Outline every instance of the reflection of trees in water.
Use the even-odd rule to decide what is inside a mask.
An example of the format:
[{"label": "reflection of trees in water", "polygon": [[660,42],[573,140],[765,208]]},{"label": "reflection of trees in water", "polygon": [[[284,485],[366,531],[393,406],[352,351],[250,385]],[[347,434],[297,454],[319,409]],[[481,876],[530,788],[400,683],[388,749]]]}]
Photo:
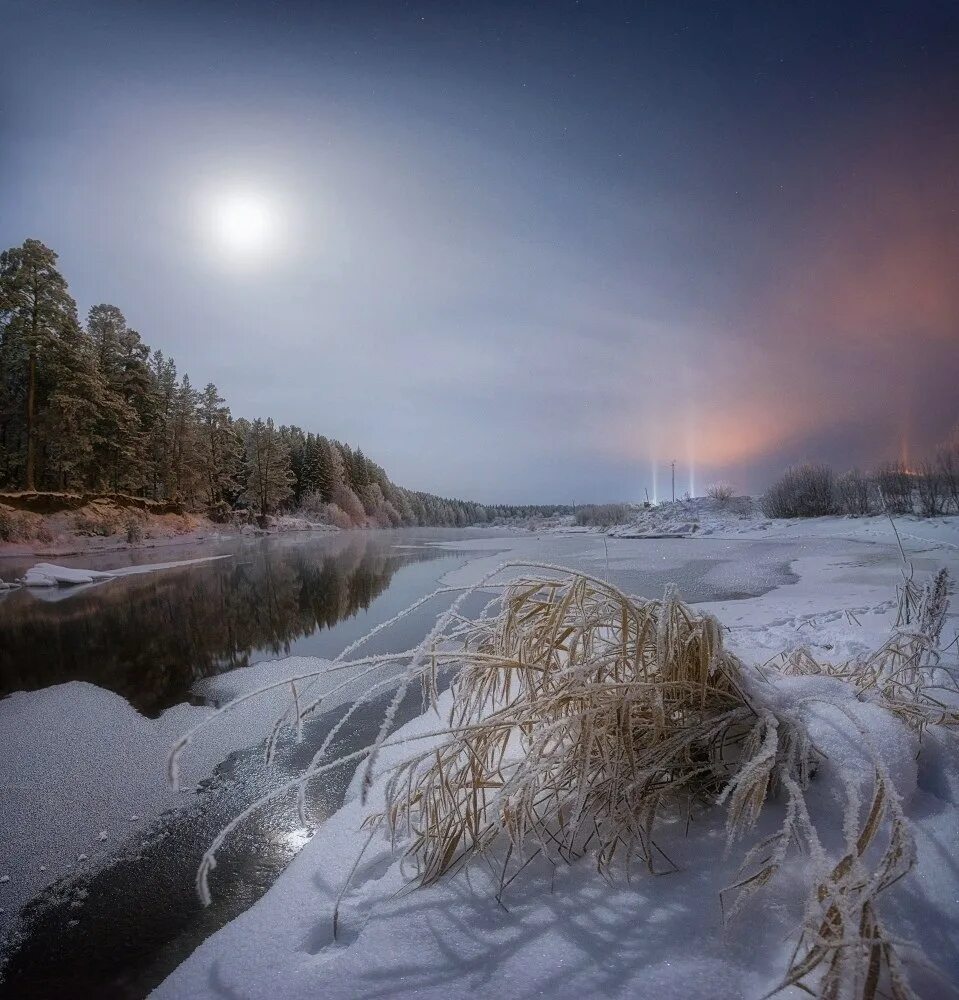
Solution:
[{"label": "reflection of trees in water", "polygon": [[351,535],[314,544],[263,543],[239,550],[233,558],[184,570],[118,580],[50,604],[21,591],[0,602],[0,694],[40,688],[70,680],[86,680],[119,693],[147,715],[187,699],[191,685],[198,678],[248,664],[253,650],[267,650],[276,655],[288,654],[294,641],[356,614],[387,589],[396,570],[410,562],[435,558],[442,553],[431,549],[395,549],[374,536]]}]

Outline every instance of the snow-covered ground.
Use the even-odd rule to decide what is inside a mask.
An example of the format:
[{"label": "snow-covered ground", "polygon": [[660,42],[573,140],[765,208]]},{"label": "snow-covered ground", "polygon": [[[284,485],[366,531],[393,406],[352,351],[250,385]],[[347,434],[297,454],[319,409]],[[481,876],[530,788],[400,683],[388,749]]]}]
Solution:
[{"label": "snow-covered ground", "polygon": [[[602,879],[588,857],[562,870],[529,865],[496,902],[496,884],[481,866],[427,889],[405,890],[408,880],[386,842],[375,838],[358,867],[341,908],[339,934],[333,940],[333,906],[366,840],[361,821],[383,800],[380,782],[364,807],[356,794],[318,832],[260,902],[204,943],[153,995],[161,1000],[190,998],[441,997],[495,996],[717,998],[762,997],[780,983],[796,941],[808,869],[801,858],[791,858],[770,886],[725,924],[719,891],[735,882],[743,852],[727,850],[719,808],[662,831],[662,845],[679,870],[671,875]],[[888,711],[857,701],[841,682],[829,679],[775,679],[775,656],[805,644],[819,658],[839,661],[880,644],[893,624],[901,566],[898,546],[886,518],[769,522],[752,512],[742,514],[700,505],[642,515],[599,546],[585,544],[576,561],[591,572],[650,569],[650,557],[681,568],[685,539],[654,543],[637,536],[660,534],[707,537],[726,575],[748,580],[750,539],[786,545],[795,578],[758,597],[707,604],[730,630],[726,642],[750,664],[764,664],[785,697],[825,693],[855,715],[892,776],[918,847],[918,864],[912,873],[882,896],[882,913],[893,937],[923,944],[908,969],[914,988],[924,999],[954,995],[959,973],[959,753],[954,734],[932,728],[920,745]],[[835,848],[843,832],[828,819],[842,793],[841,778],[871,782],[873,763],[862,751],[867,738],[824,708],[810,718],[813,734],[825,758],[808,797],[828,849]],[[904,549],[918,581],[945,565],[959,579],[959,519],[897,520]],[[505,557],[554,561],[556,530],[547,536],[488,539],[489,554],[450,576],[452,584],[474,580]],[[755,835],[768,834],[783,819],[773,804]],[[954,606],[944,629],[944,645],[953,640],[959,621]],[[422,717],[405,728],[410,733],[436,727],[436,718]],[[392,761],[387,752],[378,762],[381,774]],[[706,542],[696,546],[697,559],[706,558]]]},{"label": "snow-covered ground", "polygon": [[[799,917],[789,892],[791,875],[727,928],[722,925],[717,892],[734,880],[740,854],[723,859],[721,816],[702,816],[689,837],[674,836],[668,851],[683,871],[668,877],[605,884],[586,861],[553,876],[531,866],[511,887],[506,912],[496,904],[482,874],[391,900],[403,878],[385,848],[369,854],[345,904],[342,935],[330,943],[330,909],[360,844],[361,806],[354,800],[331,818],[263,900],[201,947],[158,992],[160,997],[217,996],[232,988],[243,997],[290,996],[465,995],[470,992],[636,995],[665,990],[676,996],[758,996],[776,984]],[[819,658],[840,660],[881,643],[893,621],[901,557],[887,519],[768,522],[754,514],[746,519],[700,505],[690,538],[644,539],[634,525],[606,537],[553,525],[541,533],[499,534],[449,545],[481,554],[445,578],[451,586],[471,583],[506,559],[563,562],[632,587],[637,580],[657,592],[667,579],[707,582],[719,593],[767,593],[705,604],[730,630],[726,641],[749,662],[757,664],[804,644]],[[145,719],[120,697],[89,684],[73,683],[0,700],[0,842],[8,849],[0,862],[0,927],[10,926],[20,906],[50,884],[107,863],[120,842],[133,842],[164,810],[188,803],[195,787],[233,750],[258,743],[289,699],[287,688],[247,704],[198,736],[183,759],[184,792],[174,793],[166,781],[166,753],[177,737],[213,712],[211,708],[179,704],[156,719]],[[897,896],[902,932],[911,938],[917,912],[933,916],[945,927],[959,915],[959,884],[950,868],[935,864],[936,855],[957,856],[959,823],[955,746],[942,734],[923,741],[917,788],[903,788],[920,847],[920,865]],[[945,564],[959,578],[959,518],[934,521],[897,519],[904,548],[919,580]],[[198,693],[218,704],[270,682],[316,670],[319,660],[292,657],[204,680]],[[955,971],[959,965],[946,935],[926,948],[928,958]],[[355,695],[356,684],[333,695],[329,708]],[[957,628],[955,612],[945,626],[947,643]],[[673,520],[688,524],[690,511],[676,510]],[[926,996],[944,996],[927,980]],[[791,577],[778,564],[789,561]]]},{"label": "snow-covered ground", "polygon": [[[171,746],[182,734],[213,713],[214,708],[180,704],[153,719],[143,717],[120,696],[86,682],[72,682],[33,692],[17,692],[0,701],[0,741],[6,750],[0,757],[0,841],[9,851],[0,861],[1,927],[10,922],[19,907],[58,879],[90,871],[109,860],[118,844],[150,826],[163,811],[185,805],[195,789],[231,751],[257,742],[269,720],[285,707],[288,692],[236,710],[224,723],[199,735],[183,765],[183,791],[175,792],[167,781],[166,760]],[[316,659],[292,657],[235,672],[252,688],[261,686],[267,673],[271,681],[317,669]],[[236,678],[228,674],[204,681],[204,694],[217,704],[241,693]]]}]

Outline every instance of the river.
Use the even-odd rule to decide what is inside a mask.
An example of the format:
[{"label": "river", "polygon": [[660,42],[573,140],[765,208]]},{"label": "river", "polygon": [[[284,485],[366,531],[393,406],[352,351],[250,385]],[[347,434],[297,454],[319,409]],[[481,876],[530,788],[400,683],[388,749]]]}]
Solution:
[{"label": "river", "polygon": [[[43,691],[77,680],[118,695],[143,717],[160,719],[179,705],[205,703],[205,684],[253,665],[290,656],[333,657],[354,640],[437,587],[443,577],[469,564],[477,576],[507,549],[526,557],[575,565],[647,596],[661,595],[664,582],[678,579],[690,600],[745,597],[789,580],[783,549],[763,543],[722,543],[716,540],[603,541],[599,535],[497,538],[488,530],[413,530],[269,537],[64,559],[62,563],[101,568],[216,555],[228,558],[73,588],[7,592],[0,600],[0,693]],[[262,732],[225,756],[184,805],[161,814],[111,849],[103,864],[53,880],[26,905],[16,922],[6,913],[8,957],[0,995],[14,997],[91,997],[124,1000],[143,997],[203,940],[262,896],[312,832],[301,823],[292,798],[281,799],[241,826],[219,855],[211,907],[201,908],[194,893],[194,872],[204,848],[223,825],[277,782],[300,771],[341,713],[335,710],[312,719],[301,742],[283,741],[271,766],[266,765]],[[369,652],[403,650],[415,645],[450,598],[443,595],[376,638]],[[335,748],[341,754],[368,745],[376,733],[388,692],[356,714]],[[309,800],[314,824],[339,807],[351,775],[346,768],[316,783]],[[398,721],[410,718],[422,709],[418,689],[403,703]],[[743,565],[740,548],[750,547],[749,580],[719,570]],[[0,561],[0,575],[10,580],[26,566]],[[0,833],[0,848],[15,852],[14,835]]]}]

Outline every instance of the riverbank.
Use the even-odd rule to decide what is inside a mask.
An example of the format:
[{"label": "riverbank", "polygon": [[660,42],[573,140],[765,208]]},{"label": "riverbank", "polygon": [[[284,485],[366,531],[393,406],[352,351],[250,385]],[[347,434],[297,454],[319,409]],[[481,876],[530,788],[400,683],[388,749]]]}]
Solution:
[{"label": "riverbank", "polygon": [[[0,493],[0,580],[4,558],[67,557],[169,547],[295,533],[335,533],[343,531],[388,531],[418,528],[414,524],[391,528],[373,524],[340,527],[302,513],[282,513],[269,516],[267,527],[244,519],[244,512],[236,512],[232,520],[219,523],[200,513],[184,511],[179,505],[120,494],[87,495],[37,492],[31,493]],[[561,516],[546,518],[532,516],[512,519],[501,518],[468,527],[506,535],[565,531],[572,518]],[[449,528],[446,524],[425,527]]]},{"label": "riverbank", "polygon": [[119,494],[84,496],[74,494],[23,493],[0,495],[0,558],[33,556],[58,557],[158,548],[243,537],[301,531],[336,533],[341,529],[303,516],[279,515],[271,518],[268,528],[238,522],[216,523],[204,515],[185,511],[176,504],[157,502]]},{"label": "riverbank", "polygon": [[[240,709],[193,743],[183,759],[185,793],[175,794],[166,783],[164,759],[172,741],[228,699],[319,668],[373,625],[389,621],[401,607],[436,587],[472,584],[507,559],[566,564],[643,596],[660,597],[667,583],[677,583],[684,598],[711,610],[729,629],[726,642],[752,664],[806,644],[818,658],[840,659],[876,647],[893,621],[901,559],[888,519],[831,519],[786,523],[728,537],[703,531],[688,537],[606,537],[593,531],[569,530],[412,534],[368,533],[370,545],[394,545],[383,566],[402,555],[409,582],[385,590],[367,616],[354,614],[379,590],[368,555],[359,549],[345,561],[363,572],[333,573],[309,547],[343,548],[346,556],[364,540],[362,533],[344,532],[327,540],[276,539],[240,546],[235,559],[183,571],[180,597],[158,590],[149,617],[140,614],[133,587],[153,594],[146,580],[172,587],[177,576],[134,577],[51,604],[22,592],[6,598],[43,611],[43,630],[21,647],[91,648],[116,653],[117,672],[88,677],[122,695],[79,680],[0,700],[0,725],[8,745],[5,815],[18,818],[0,895],[10,950],[21,955],[19,934],[36,940],[32,969],[41,968],[49,955],[75,954],[76,966],[63,965],[59,996],[81,995],[62,989],[91,952],[91,929],[113,921],[140,928],[122,907],[139,897],[134,874],[151,865],[169,835],[196,851],[255,794],[294,772],[321,742],[338,715],[307,731],[303,747],[285,737],[275,764],[266,769],[260,745],[291,693],[286,686]],[[364,875],[344,917],[347,934],[332,948],[322,939],[331,896],[340,888],[354,845],[360,817],[355,799],[319,828],[312,843],[263,901],[198,950],[160,995],[208,995],[195,985],[201,979],[249,994],[231,972],[266,941],[262,962],[284,965],[294,996],[317,975],[317,990],[338,997],[338,974],[361,996],[377,995],[376,982],[396,979],[398,992],[456,996],[486,989],[468,971],[473,950],[489,948],[491,982],[508,993],[511,971],[526,961],[542,980],[533,939],[496,953],[494,937],[510,938],[517,928],[485,893],[465,896],[459,883],[413,895],[412,934],[424,942],[435,919],[452,946],[435,985],[410,950],[389,938],[402,919],[388,898],[398,870],[379,847],[370,858],[386,875],[384,883]],[[579,866],[557,888],[586,933],[601,927],[611,900],[623,908],[622,942],[633,954],[640,912],[666,913],[697,885],[699,839],[663,845],[673,858],[688,862],[683,873],[607,892]],[[232,837],[211,881],[216,909],[247,890],[236,874],[245,859],[299,848],[311,837],[291,806],[292,823],[271,818]],[[921,580],[943,563],[959,571],[959,552],[947,539],[917,538],[919,526],[900,518],[906,553]],[[168,662],[182,636],[204,637],[205,648],[184,653],[184,679],[158,700],[126,687],[124,677],[147,679]],[[230,640],[259,620],[258,642],[273,641],[294,655],[241,667],[226,644],[206,647],[214,634]],[[711,893],[729,867],[710,874],[699,925],[666,920],[672,933],[702,934],[711,955],[719,954],[722,930]],[[423,607],[421,616],[382,632],[371,651],[411,648],[430,628],[436,603]],[[545,920],[549,898],[517,880],[518,911]],[[596,992],[603,984],[589,978],[603,960],[593,953],[574,970],[569,991]],[[479,931],[468,941],[442,921],[460,906]],[[51,644],[49,614],[57,607],[72,629]],[[304,637],[313,618],[341,617],[337,630]],[[81,600],[104,626],[97,642],[81,616]],[[370,743],[370,733],[355,731],[355,717],[343,732],[359,748]],[[192,913],[192,867],[175,874],[188,889],[184,912]],[[558,926],[557,951],[570,950],[574,926]],[[106,892],[115,865],[119,882],[130,873],[125,894]],[[289,909],[274,939],[267,928],[275,908]],[[624,992],[651,986],[622,969]],[[364,965],[367,944],[394,959]],[[169,901],[155,893],[143,910],[164,913]],[[205,790],[212,779],[223,802],[211,811]],[[767,971],[744,965],[752,983],[777,969],[773,961]],[[257,955],[250,956],[251,984],[261,983]],[[331,798],[316,817],[321,823],[340,803]],[[724,971],[718,996],[736,978],[736,969]],[[103,916],[99,894],[122,909]],[[356,691],[330,691],[330,708]],[[208,660],[209,679],[197,681],[196,665]],[[742,923],[734,929],[733,950],[748,934]],[[695,983],[684,973],[681,985],[696,997]],[[236,575],[223,601],[225,570]],[[38,925],[46,928],[47,952],[36,937]],[[226,654],[239,669],[219,670]],[[273,550],[285,558],[257,564]],[[27,902],[43,889],[42,908]],[[665,952],[662,961],[678,963],[682,956]],[[955,615],[947,623],[946,642],[956,627]],[[340,858],[330,867],[321,859],[324,853]],[[309,933],[309,951],[297,945]],[[491,938],[493,919],[504,920]]]},{"label": "riverbank", "polygon": [[[738,998],[767,995],[781,985],[803,917],[801,901],[824,859],[788,854],[762,897],[731,918],[721,905],[721,893],[739,879],[743,850],[727,850],[720,809],[701,809],[681,822],[663,822],[657,841],[671,874],[653,878],[637,870],[606,879],[589,856],[557,868],[531,856],[506,884],[480,867],[414,892],[388,837],[367,835],[363,825],[384,803],[384,787],[407,748],[384,750],[365,803],[356,776],[344,808],[327,820],[262,900],[207,941],[152,995],[159,1000],[241,995],[250,1000],[282,996],[464,998],[481,995]],[[949,860],[959,848],[959,788],[955,736],[943,727],[929,727],[918,745],[899,719],[833,678],[780,678],[775,663],[804,647],[821,662],[840,662],[878,648],[895,625],[902,561],[889,522],[830,519],[778,526],[773,533],[790,544],[793,580],[750,599],[714,601],[703,606],[728,627],[727,643],[757,671],[756,683],[781,692],[784,705],[806,692],[811,702],[840,699],[847,715],[814,705],[810,710],[821,758],[807,797],[829,859],[847,836],[834,818],[851,785],[865,798],[875,767],[863,752],[860,725],[877,748],[901,804],[918,857],[914,872],[883,894],[881,910],[895,942],[921,942],[921,951],[902,945],[912,986],[922,999],[943,996],[959,970],[959,949],[948,933],[929,934],[954,922],[959,879]],[[628,559],[649,567],[709,548],[720,573],[735,577],[751,566],[731,565],[762,541],[631,537],[594,546],[588,557],[594,575],[621,579]],[[903,551],[920,585],[942,566],[959,576],[959,553],[950,524],[919,528],[900,518]],[[470,583],[503,560],[499,552],[446,576],[446,583]],[[956,669],[953,639],[959,620],[954,607],[945,618],[942,640],[946,666]],[[510,557],[551,561],[540,540],[517,540]],[[772,800],[756,837],[773,834],[784,815],[783,802]],[[437,729],[437,717],[424,715],[400,732],[404,737]],[[792,986],[782,996],[803,995]]]},{"label": "riverbank", "polygon": [[[0,742],[6,749],[0,769],[0,954],[34,929],[17,927],[20,911],[34,899],[33,917],[71,891],[93,892],[90,882],[115,863],[133,863],[146,841],[164,841],[171,827],[189,826],[197,850],[217,831],[206,828],[205,789],[220,770],[225,823],[236,800],[271,779],[261,752],[247,754],[241,775],[232,755],[261,743],[290,692],[285,687],[273,702],[260,700],[194,741],[183,772],[186,791],[173,792],[166,778],[165,758],[177,737],[237,694],[276,679],[312,671],[371,628],[437,588],[441,574],[468,561],[469,556],[430,545],[430,541],[467,537],[467,532],[432,530],[308,533],[222,540],[181,550],[195,558],[167,566],[143,565],[134,551],[90,558],[109,578],[70,586],[20,589],[0,594]],[[425,630],[440,604],[432,602],[410,623],[409,635],[394,630],[390,637],[406,648]],[[66,916],[71,920],[86,916],[77,906]],[[284,744],[273,766],[293,749]]]}]

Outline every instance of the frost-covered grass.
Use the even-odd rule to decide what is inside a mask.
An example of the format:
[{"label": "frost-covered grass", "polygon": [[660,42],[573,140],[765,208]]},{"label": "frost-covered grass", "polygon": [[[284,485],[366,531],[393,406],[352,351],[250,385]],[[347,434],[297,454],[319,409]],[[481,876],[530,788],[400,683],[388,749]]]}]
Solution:
[{"label": "frost-covered grass", "polygon": [[[368,852],[383,859],[384,844],[408,861],[404,883],[431,892],[456,875],[485,870],[490,906],[505,905],[522,878],[588,863],[604,881],[627,877],[637,861],[652,874],[678,870],[662,843],[719,808],[725,810],[726,844],[763,830],[724,889],[729,919],[780,880],[793,911],[799,908],[792,951],[765,980],[766,992],[797,987],[823,997],[912,996],[908,972],[921,952],[888,928],[883,912],[885,893],[909,875],[917,856],[915,835],[904,804],[915,787],[915,758],[919,737],[958,722],[955,671],[941,658],[940,639],[946,609],[947,577],[942,573],[922,591],[907,580],[901,591],[899,622],[888,640],[868,656],[824,664],[806,650],[785,658],[785,668],[749,666],[724,647],[721,625],[712,616],[683,605],[672,592],[659,602],[632,598],[604,581],[555,566],[501,566],[475,586],[497,590],[482,616],[470,621],[459,614],[467,587],[416,649],[391,657],[356,658],[351,646],[334,665],[245,694],[239,703],[288,687],[293,698],[278,722],[296,731],[318,703],[308,695],[310,683],[338,669],[367,670],[372,683],[382,665],[406,667],[375,744],[342,758],[333,757],[327,738],[304,773],[271,794],[301,791],[331,768],[358,765],[358,802],[348,811],[366,829],[337,890],[328,898],[333,939],[344,937],[338,916],[354,891],[368,896]],[[437,720],[394,735],[392,714],[411,684],[420,684]],[[213,842],[197,875],[200,898],[207,899],[217,851],[243,815]],[[725,870],[722,843],[707,838],[697,864]],[[196,733],[179,742],[170,761],[174,780],[178,759]],[[453,671],[450,693],[438,695],[443,674]]]}]

